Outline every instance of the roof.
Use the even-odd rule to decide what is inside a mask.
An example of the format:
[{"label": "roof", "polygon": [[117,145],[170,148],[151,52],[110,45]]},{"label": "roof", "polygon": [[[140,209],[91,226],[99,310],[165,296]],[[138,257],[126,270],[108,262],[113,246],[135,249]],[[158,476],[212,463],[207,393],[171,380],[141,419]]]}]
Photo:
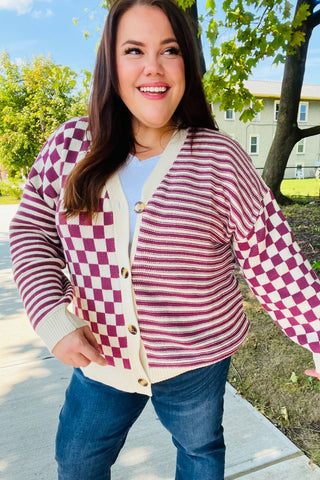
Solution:
[{"label": "roof", "polygon": [[[259,81],[249,80],[245,82],[245,86],[248,88],[251,93],[255,95],[263,98],[267,97],[276,98],[280,98],[282,82],[272,81]],[[320,100],[320,85],[312,84],[303,84],[302,89],[301,96],[301,100]]]}]

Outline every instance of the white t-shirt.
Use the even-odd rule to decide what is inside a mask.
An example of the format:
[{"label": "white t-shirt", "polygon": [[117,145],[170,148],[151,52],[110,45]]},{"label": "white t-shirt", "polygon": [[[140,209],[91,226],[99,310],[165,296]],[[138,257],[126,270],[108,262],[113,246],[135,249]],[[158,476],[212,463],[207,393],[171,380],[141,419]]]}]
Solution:
[{"label": "white t-shirt", "polygon": [[122,186],[129,204],[130,218],[130,248],[132,243],[136,222],[137,214],[134,209],[135,204],[140,200],[142,192],[143,186],[157,164],[160,157],[160,155],[141,161],[136,156],[130,155],[125,165],[120,169],[119,174]]}]

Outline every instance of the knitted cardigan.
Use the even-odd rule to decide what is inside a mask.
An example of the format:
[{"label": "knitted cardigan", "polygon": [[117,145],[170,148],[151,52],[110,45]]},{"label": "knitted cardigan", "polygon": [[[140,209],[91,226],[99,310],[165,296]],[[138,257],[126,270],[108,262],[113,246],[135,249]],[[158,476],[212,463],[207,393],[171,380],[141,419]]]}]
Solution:
[{"label": "knitted cardigan", "polygon": [[128,204],[117,173],[108,180],[101,195],[99,213],[89,222],[84,213],[70,219],[64,215],[63,200],[65,180],[75,164],[84,157],[90,145],[86,117],[65,122],[46,142],[30,173],[19,209],[10,226],[10,239],[15,278],[33,327],[51,350],[62,337],[82,326],[89,325],[108,361],[108,367],[103,367],[93,363],[82,369],[87,376],[120,389],[151,395],[151,384],[193,369],[211,364],[232,355],[244,341],[249,325],[243,310],[241,294],[234,273],[236,261],[255,295],[283,331],[293,340],[313,352],[317,370],[320,371],[320,283],[293,238],[289,227],[270,192],[256,172],[249,157],[237,143],[218,131],[189,129],[175,133],[145,185],[141,198],[137,198],[137,221],[130,257],[128,253],[129,235],[129,215]]}]

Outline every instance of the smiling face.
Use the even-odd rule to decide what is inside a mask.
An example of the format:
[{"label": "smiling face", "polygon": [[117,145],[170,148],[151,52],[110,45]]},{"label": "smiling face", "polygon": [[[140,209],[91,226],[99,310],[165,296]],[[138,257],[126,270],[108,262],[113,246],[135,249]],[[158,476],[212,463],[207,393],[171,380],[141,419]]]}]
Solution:
[{"label": "smiling face", "polygon": [[153,7],[142,5],[136,5],[125,12],[119,22],[116,41],[116,58],[119,94],[132,115],[134,133],[141,133],[151,129],[161,134],[172,121],[172,117],[183,96],[185,89],[185,73],[184,64],[177,41],[170,23],[163,11],[157,7]]}]

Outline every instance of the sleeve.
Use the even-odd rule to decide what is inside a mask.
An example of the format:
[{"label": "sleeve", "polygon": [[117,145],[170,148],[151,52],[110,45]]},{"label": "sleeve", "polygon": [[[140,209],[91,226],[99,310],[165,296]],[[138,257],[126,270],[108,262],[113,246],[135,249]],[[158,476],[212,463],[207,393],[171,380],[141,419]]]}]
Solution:
[{"label": "sleeve", "polygon": [[64,143],[63,127],[51,136],[41,151],[30,172],[18,210],[11,222],[9,231],[10,239],[10,245],[14,278],[16,282],[31,324],[37,333],[51,350],[61,338],[85,324],[67,309],[73,297],[73,288],[64,271],[66,264],[55,222],[56,207],[59,196],[61,180],[61,155]]},{"label": "sleeve", "polygon": [[273,197],[272,193],[268,191],[263,199],[261,211],[250,233],[243,239],[234,239],[233,248],[244,277],[258,300],[288,337],[297,343],[313,352],[316,369],[320,374],[320,283],[315,273],[294,239],[290,228],[287,222]]}]

